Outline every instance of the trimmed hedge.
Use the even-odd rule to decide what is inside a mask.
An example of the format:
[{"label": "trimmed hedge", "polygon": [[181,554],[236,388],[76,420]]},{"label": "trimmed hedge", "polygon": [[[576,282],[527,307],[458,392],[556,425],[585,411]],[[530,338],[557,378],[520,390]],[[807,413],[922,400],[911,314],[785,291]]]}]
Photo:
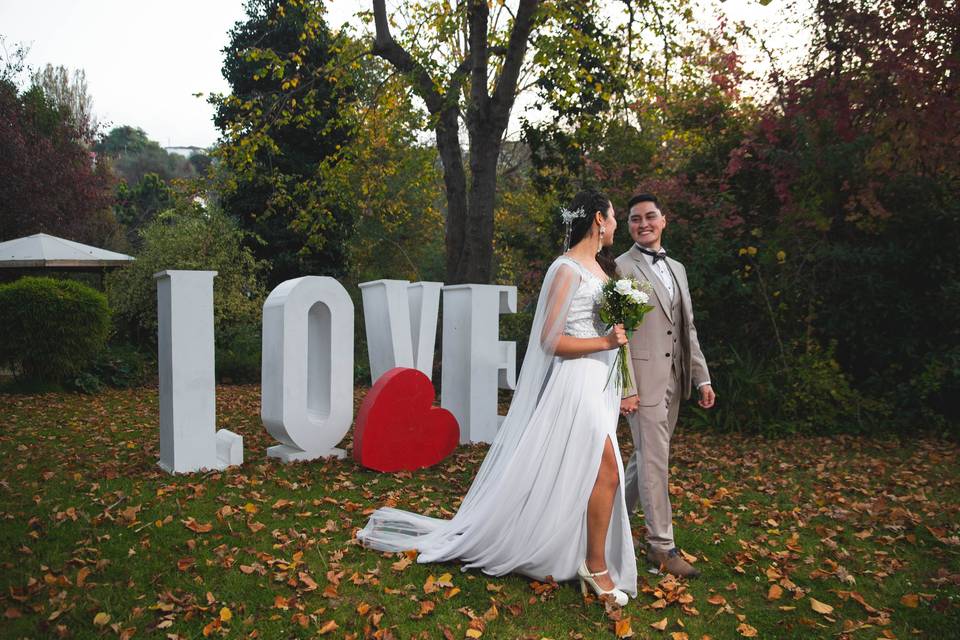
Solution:
[{"label": "trimmed hedge", "polygon": [[105,295],[79,282],[41,277],[24,277],[10,284],[0,285],[0,325],[3,329],[0,335],[0,362],[12,368],[17,377],[48,382],[60,382],[80,372],[94,360],[106,344],[110,323],[110,313]]}]

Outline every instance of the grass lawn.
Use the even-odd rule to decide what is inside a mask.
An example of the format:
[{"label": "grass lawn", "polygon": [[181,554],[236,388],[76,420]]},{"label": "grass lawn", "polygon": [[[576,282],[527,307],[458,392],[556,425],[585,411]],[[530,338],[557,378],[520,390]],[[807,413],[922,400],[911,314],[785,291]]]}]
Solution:
[{"label": "grass lawn", "polygon": [[[468,486],[486,447],[463,447],[437,467],[415,473],[381,474],[360,469],[351,459],[284,465],[265,457],[272,440],[259,421],[259,387],[218,387],[218,423],[244,436],[246,465],[225,471],[174,477],[160,471],[157,390],[110,391],[94,396],[60,394],[0,396],[0,638],[170,637],[333,638],[667,638],[952,638],[960,636],[960,446],[943,440],[856,437],[763,439],[679,430],[674,443],[672,494],[679,545],[695,557],[704,577],[681,583],[641,571],[642,594],[621,610],[607,610],[600,602],[583,600],[575,584],[538,584],[519,576],[494,579],[450,565],[419,565],[402,554],[386,555],[363,549],[351,539],[372,508],[388,503],[440,517],[452,513]],[[642,518],[634,517],[634,533],[642,544]],[[621,430],[621,446],[629,453],[630,435]]]}]

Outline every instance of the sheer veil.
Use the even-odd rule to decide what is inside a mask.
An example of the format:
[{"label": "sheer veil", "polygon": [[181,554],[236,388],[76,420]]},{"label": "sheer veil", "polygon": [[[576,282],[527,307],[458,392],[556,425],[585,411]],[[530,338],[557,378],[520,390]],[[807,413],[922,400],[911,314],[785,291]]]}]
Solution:
[{"label": "sheer veil", "polygon": [[[513,510],[523,508],[524,487],[505,481],[509,477],[517,478],[513,465],[524,465],[521,443],[525,437],[548,438],[550,433],[527,434],[527,429],[551,373],[556,344],[565,327],[568,309],[583,277],[579,267],[568,258],[557,258],[548,269],[540,292],[528,343],[513,399],[507,414],[473,482],[456,514],[448,521],[392,508],[380,508],[372,514],[367,524],[357,535],[364,545],[382,551],[419,550],[419,562],[435,562],[459,558],[467,563],[464,569],[484,565],[480,550],[485,544],[496,545],[496,521],[513,517]],[[483,566],[490,573],[498,574],[496,567]]]}]

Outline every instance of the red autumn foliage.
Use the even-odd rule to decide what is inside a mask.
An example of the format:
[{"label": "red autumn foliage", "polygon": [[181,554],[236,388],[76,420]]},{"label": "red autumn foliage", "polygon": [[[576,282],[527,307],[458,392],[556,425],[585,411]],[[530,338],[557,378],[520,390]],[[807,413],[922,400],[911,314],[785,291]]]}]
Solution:
[{"label": "red autumn foliage", "polygon": [[[890,215],[877,195],[884,184],[901,176],[931,177],[947,181],[960,178],[960,99],[960,62],[956,55],[956,35],[960,27],[960,15],[950,3],[939,2],[878,0],[864,3],[845,0],[817,3],[816,36],[807,72],[787,82],[775,77],[779,97],[768,105],[751,134],[732,152],[725,172],[728,181],[748,168],[768,174],[782,215],[805,214],[811,174],[834,175],[839,184],[818,183],[817,191],[836,190],[838,206],[832,220],[864,221],[868,227]],[[829,219],[808,219],[800,222],[818,226],[831,223]]]},{"label": "red autumn foliage", "polygon": [[46,100],[39,89],[33,88],[19,95],[13,83],[0,80],[0,176],[0,241],[42,232],[89,244],[112,246],[118,226],[110,209],[113,202],[113,178],[107,167],[78,142],[79,135]]}]

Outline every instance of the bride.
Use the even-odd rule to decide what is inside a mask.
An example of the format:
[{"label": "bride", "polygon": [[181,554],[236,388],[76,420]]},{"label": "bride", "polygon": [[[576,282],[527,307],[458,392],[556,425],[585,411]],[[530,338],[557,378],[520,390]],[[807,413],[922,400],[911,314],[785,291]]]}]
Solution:
[{"label": "bride", "polygon": [[582,586],[624,605],[637,591],[636,560],[623,493],[623,469],[616,436],[620,397],[615,385],[605,386],[618,347],[628,341],[622,326],[616,325],[609,333],[599,319],[597,307],[602,284],[615,273],[615,264],[609,250],[617,224],[609,198],[593,189],[580,192],[563,212],[570,249],[552,263],[544,279],[524,361],[510,409],[457,513],[448,521],[391,508],[378,508],[357,536],[367,547],[392,552],[417,549],[419,563],[461,560],[465,570],[476,567],[493,576],[516,572],[542,581],[549,576],[558,581],[579,577]]}]

